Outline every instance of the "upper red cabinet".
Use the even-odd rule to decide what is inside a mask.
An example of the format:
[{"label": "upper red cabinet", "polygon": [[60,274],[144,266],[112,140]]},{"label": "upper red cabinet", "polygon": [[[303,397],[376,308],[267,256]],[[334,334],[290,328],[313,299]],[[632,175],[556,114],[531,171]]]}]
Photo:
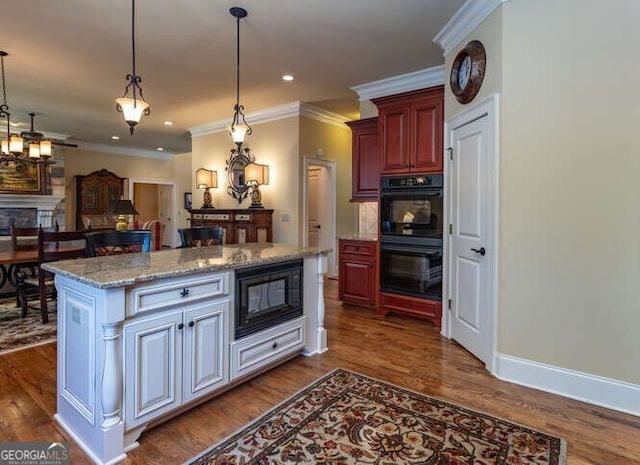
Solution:
[{"label": "upper red cabinet", "polygon": [[352,195],[351,199],[354,201],[370,201],[378,199],[379,183],[378,129],[378,117],[363,119],[345,123],[352,129]]},{"label": "upper red cabinet", "polygon": [[439,172],[443,171],[443,128],[444,106],[444,86],[438,86],[430,88],[379,98],[372,100],[379,110],[378,123],[378,137],[380,160],[380,174],[422,173]]}]

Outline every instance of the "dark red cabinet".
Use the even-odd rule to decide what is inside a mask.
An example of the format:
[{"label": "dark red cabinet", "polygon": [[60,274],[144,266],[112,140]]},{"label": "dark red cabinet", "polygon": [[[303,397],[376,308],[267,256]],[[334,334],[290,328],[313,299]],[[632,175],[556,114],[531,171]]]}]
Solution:
[{"label": "dark red cabinet", "polygon": [[379,112],[378,121],[378,136],[380,163],[380,174],[396,174],[441,172],[443,168],[443,129],[444,107],[444,90],[443,85],[430,88],[371,100],[376,104]]},{"label": "dark red cabinet", "polygon": [[342,239],[339,242],[339,300],[346,304],[370,307],[375,307],[377,291],[377,275],[376,271],[377,243],[373,241],[350,240]]},{"label": "dark red cabinet", "polygon": [[352,194],[351,199],[354,201],[377,201],[379,189],[379,163],[378,140],[378,118],[374,117],[345,123],[352,129]]}]

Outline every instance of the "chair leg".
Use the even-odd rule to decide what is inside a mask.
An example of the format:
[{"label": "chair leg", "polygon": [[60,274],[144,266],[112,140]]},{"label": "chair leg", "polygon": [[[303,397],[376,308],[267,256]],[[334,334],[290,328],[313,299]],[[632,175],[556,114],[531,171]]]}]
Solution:
[{"label": "chair leg", "polygon": [[45,275],[45,271],[41,269],[39,273],[39,285],[40,303],[40,307],[42,318],[42,323],[48,323],[49,319],[48,320],[47,294],[46,284],[45,283],[46,279]]}]

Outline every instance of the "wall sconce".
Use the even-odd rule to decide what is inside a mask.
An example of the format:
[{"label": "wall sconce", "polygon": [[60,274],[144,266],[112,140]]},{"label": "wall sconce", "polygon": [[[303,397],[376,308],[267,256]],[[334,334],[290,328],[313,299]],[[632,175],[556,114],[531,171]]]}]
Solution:
[{"label": "wall sconce", "polygon": [[205,189],[203,196],[203,203],[201,208],[214,208],[212,204],[212,197],[209,188],[218,188],[217,175],[217,171],[213,170],[209,170],[204,168],[201,168],[196,171],[196,187],[199,189]]},{"label": "wall sconce", "polygon": [[115,227],[116,231],[126,231],[128,228],[128,215],[137,215],[139,214],[132,204],[131,200],[126,200],[120,199],[115,202],[111,207],[107,213],[117,215],[117,222]]},{"label": "wall sconce", "polygon": [[269,166],[253,163],[251,163],[245,167],[245,179],[247,185],[251,186],[251,203],[250,208],[263,208],[261,201],[261,194],[259,188],[260,185],[269,185]]}]

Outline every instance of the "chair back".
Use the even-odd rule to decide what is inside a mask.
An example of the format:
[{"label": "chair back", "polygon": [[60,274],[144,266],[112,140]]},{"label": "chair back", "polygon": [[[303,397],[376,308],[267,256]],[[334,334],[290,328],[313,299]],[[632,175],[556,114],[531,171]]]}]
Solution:
[{"label": "chair back", "polygon": [[39,231],[42,230],[48,232],[54,232],[58,231],[58,226],[56,222],[55,226],[47,227],[17,227],[13,220],[10,225],[11,241],[11,246],[13,251],[22,250],[36,250],[38,247],[38,243]]},{"label": "chair back", "polygon": [[84,231],[48,231],[41,227],[38,233],[38,260],[39,264],[47,262],[76,258],[82,258],[87,256],[86,248],[87,242]]},{"label": "chair back", "polygon": [[151,231],[147,230],[134,230],[120,231],[111,230],[107,231],[101,231],[84,233],[87,239],[87,252],[90,257],[124,254],[125,253],[137,253],[150,251]]},{"label": "chair back", "polygon": [[213,226],[209,227],[203,227],[183,228],[178,230],[180,236],[182,248],[198,247],[218,245],[222,245],[223,241],[224,228],[217,226]]}]

